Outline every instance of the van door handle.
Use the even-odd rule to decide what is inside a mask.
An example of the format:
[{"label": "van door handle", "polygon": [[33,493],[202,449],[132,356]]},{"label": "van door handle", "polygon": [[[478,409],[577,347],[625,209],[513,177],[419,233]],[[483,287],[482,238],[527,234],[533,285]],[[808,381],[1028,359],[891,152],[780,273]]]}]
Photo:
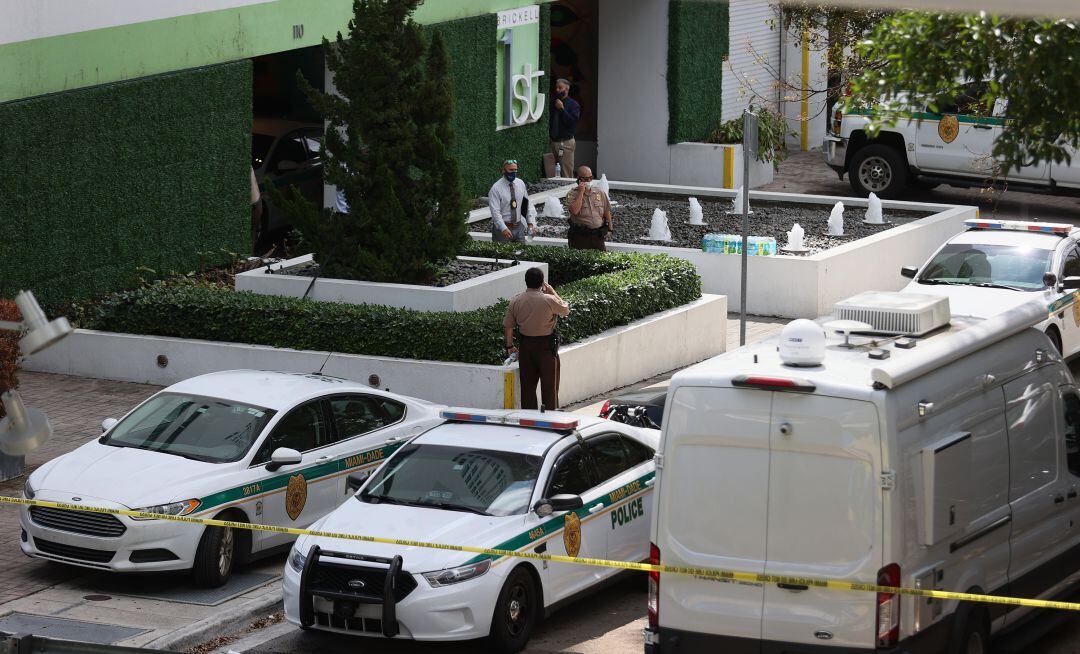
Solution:
[{"label": "van door handle", "polygon": [[991,129],[991,125],[975,124],[972,126],[976,129],[980,129],[987,130]]},{"label": "van door handle", "polygon": [[322,463],[328,461],[331,457],[328,455],[324,456],[322,456],[317,458],[315,461],[317,463]]},{"label": "van door handle", "polygon": [[1054,499],[1054,503],[1057,504],[1063,503],[1065,501],[1065,497],[1061,495],[1057,495]]},{"label": "van door handle", "polygon": [[655,482],[655,478],[651,478],[645,482],[645,486],[649,487],[653,486]]},{"label": "van door handle", "polygon": [[603,503],[601,503],[589,508],[588,511],[590,514],[594,514],[604,509],[604,507]]},{"label": "van door handle", "polygon": [[777,586],[782,589],[787,590],[794,592],[799,592],[804,591],[809,589],[807,585],[796,584],[778,583],[777,582]]}]

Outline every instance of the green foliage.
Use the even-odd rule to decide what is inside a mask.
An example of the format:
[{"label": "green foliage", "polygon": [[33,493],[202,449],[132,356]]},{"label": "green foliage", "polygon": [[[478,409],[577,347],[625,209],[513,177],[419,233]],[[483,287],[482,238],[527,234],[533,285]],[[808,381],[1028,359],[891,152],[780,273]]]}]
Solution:
[{"label": "green foliage", "polygon": [[0,104],[3,146],[0,151],[0,218],[5,236],[0,242],[0,297],[12,297],[19,289],[32,289],[41,302],[100,294],[128,286],[136,280],[139,265],[160,271],[193,269],[199,265],[200,252],[228,249],[249,253],[250,215],[249,199],[251,63],[243,61],[69,91]]},{"label": "green foliage", "polygon": [[[469,312],[425,312],[370,305],[351,305],[235,292],[225,286],[185,282],[165,283],[113,295],[101,303],[89,328],[107,331],[200,339],[357,354],[497,365],[502,359],[502,320],[508,302]],[[550,277],[571,306],[571,314],[559,323],[565,344],[653,314],[691,302],[700,297],[700,281],[693,264],[663,255],[605,253],[546,247],[478,243],[465,248],[471,256],[496,256],[549,263]]]},{"label": "green foliage", "polygon": [[[438,30],[445,39],[451,62],[451,78],[455,90],[452,126],[457,138],[452,151],[458,161],[466,194],[471,197],[486,196],[493,182],[498,178],[502,161],[508,158],[518,159],[521,176],[528,181],[540,177],[542,157],[548,146],[548,107],[539,122],[509,129],[496,130],[496,110],[501,97],[495,83],[497,60],[497,17],[494,13],[481,16],[442,23],[428,28]],[[550,32],[549,21],[550,5],[541,3],[539,62],[547,62],[549,57]]]},{"label": "green foliage", "polygon": [[1039,160],[1061,162],[1070,160],[1070,149],[1080,148],[1080,105],[1077,101],[1080,58],[1072,54],[1080,51],[1080,32],[1072,20],[1007,18],[986,14],[975,15],[898,13],[884,19],[870,37],[857,46],[861,56],[880,58],[887,66],[866,72],[852,83],[856,102],[876,107],[875,129],[895,121],[898,116],[934,105],[939,98],[958,95],[964,81],[989,81],[988,89],[982,99],[984,105],[992,106],[995,99],[1006,99],[1008,117],[1001,136],[996,140],[993,153],[1000,160],[1003,171]]},{"label": "green foliage", "polygon": [[[798,135],[789,128],[783,116],[766,108],[757,108],[751,105],[750,109],[757,112],[759,119],[758,129],[759,137],[756,158],[760,161],[771,161],[776,170],[780,164],[788,155],[786,137]],[[741,143],[743,138],[743,118],[741,117],[720,123],[707,137],[706,142],[713,143]]]},{"label": "green foliage", "polygon": [[669,112],[668,143],[702,140],[721,119],[721,90],[725,59],[729,52],[728,35],[729,3],[712,0],[670,0],[669,8],[667,79]]},{"label": "green foliage", "polygon": [[453,256],[464,239],[466,204],[457,163],[448,150],[455,138],[449,122],[453,105],[446,48],[438,30],[429,38],[411,16],[421,0],[355,0],[346,38],[339,32],[334,45],[323,39],[327,67],[334,75],[336,95],[308,87],[309,98],[328,121],[324,149],[325,179],[343,191],[351,209],[347,215],[311,206],[295,192],[284,208],[313,251],[325,275],[336,278],[391,282],[412,282],[430,278],[439,263]]}]

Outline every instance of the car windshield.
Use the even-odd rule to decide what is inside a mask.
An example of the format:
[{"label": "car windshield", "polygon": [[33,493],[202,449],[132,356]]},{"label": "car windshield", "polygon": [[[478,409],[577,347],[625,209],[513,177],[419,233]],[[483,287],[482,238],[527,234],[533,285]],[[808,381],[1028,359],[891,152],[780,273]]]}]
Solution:
[{"label": "car windshield", "polygon": [[934,283],[1003,287],[1026,291],[1040,290],[1044,288],[1043,275],[1050,269],[1052,250],[1023,246],[951,243],[945,246],[926,266],[918,279],[919,283],[930,284]]},{"label": "car windshield", "polygon": [[253,444],[275,412],[270,410],[214,398],[183,394],[161,393],[141,405],[116,425],[101,442],[106,445],[151,450],[198,460],[217,463],[235,461],[241,458]]},{"label": "car windshield", "polygon": [[256,170],[260,169],[268,156],[271,147],[274,141],[274,137],[269,135],[252,133],[252,167]]},{"label": "car windshield", "polygon": [[422,506],[497,516],[506,516],[526,513],[542,462],[542,457],[510,452],[441,445],[411,444],[379,470],[358,498],[363,502],[400,504]]}]

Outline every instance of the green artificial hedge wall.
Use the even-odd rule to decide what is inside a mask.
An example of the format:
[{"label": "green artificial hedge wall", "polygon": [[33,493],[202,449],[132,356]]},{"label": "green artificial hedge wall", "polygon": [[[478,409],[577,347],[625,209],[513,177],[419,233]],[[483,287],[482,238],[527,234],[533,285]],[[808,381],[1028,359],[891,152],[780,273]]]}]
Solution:
[{"label": "green artificial hedge wall", "polygon": [[722,77],[729,49],[728,37],[729,11],[728,2],[715,0],[671,0],[669,4],[668,71],[667,75],[669,111],[668,142],[701,141],[720,123],[722,103]]},{"label": "green artificial hedge wall", "polygon": [[[106,331],[210,340],[367,355],[498,365],[504,358],[502,321],[507,305],[505,300],[491,307],[465,312],[424,312],[373,305],[354,305],[236,292],[226,285],[170,282],[115,294],[101,302],[86,327]],[[652,314],[692,302],[701,296],[700,279],[692,263],[663,255],[604,253],[548,247],[472,242],[461,254],[549,263],[549,277],[572,308],[569,316],[559,321],[563,343],[569,343]]]},{"label": "green artificial hedge wall", "polygon": [[222,247],[241,254],[250,251],[249,167],[251,106],[251,67],[247,60],[21,100],[0,105],[0,124],[3,128],[0,151],[0,297],[9,297],[20,289],[32,289],[42,302],[89,296],[131,286],[145,266],[144,276],[197,269],[201,263],[223,257]]},{"label": "green artificial hedge wall", "polygon": [[[430,29],[438,29],[444,37],[450,57],[455,107],[453,121],[456,140],[453,150],[459,161],[464,190],[469,197],[486,196],[492,184],[500,174],[500,164],[507,158],[518,159],[522,177],[528,182],[540,178],[542,157],[548,146],[548,106],[538,123],[496,131],[496,112],[500,97],[495,83],[497,68],[497,18],[496,13],[432,25]],[[550,31],[550,6],[542,4],[540,19],[540,64],[546,70],[549,57]],[[551,81],[546,76],[540,79],[546,93]]]}]

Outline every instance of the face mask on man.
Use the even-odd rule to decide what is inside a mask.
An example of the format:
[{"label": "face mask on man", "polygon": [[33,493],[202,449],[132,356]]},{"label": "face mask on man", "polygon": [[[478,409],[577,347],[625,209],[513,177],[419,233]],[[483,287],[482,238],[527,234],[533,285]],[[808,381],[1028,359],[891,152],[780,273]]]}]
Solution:
[{"label": "face mask on man", "polygon": [[512,182],[516,179],[517,171],[504,171],[504,175],[508,182]]}]

